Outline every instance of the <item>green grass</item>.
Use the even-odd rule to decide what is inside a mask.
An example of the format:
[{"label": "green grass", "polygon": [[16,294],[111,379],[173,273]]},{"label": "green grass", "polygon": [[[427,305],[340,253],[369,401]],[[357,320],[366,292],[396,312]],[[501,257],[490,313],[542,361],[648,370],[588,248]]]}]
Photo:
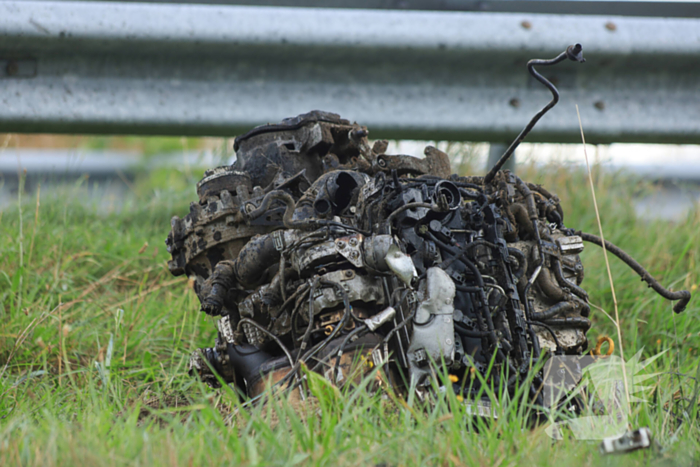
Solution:
[{"label": "green grass", "polygon": [[[632,426],[651,426],[658,448],[617,457],[600,457],[596,443],[568,439],[554,444],[541,428],[526,427],[526,404],[518,400],[499,408],[499,419],[489,422],[468,417],[463,406],[448,392],[432,406],[405,405],[384,390],[374,395],[361,389],[341,393],[323,380],[311,378],[312,401],[302,407],[278,398],[261,407],[237,409],[240,403],[229,390],[210,390],[187,376],[186,363],[191,350],[212,343],[215,329],[212,320],[198,312],[198,302],[185,279],[170,276],[164,243],[171,215],[184,215],[194,197],[193,187],[200,174],[163,171],[139,177],[118,213],[106,214],[78,203],[79,189],[59,200],[37,199],[37,193],[23,193],[21,202],[0,212],[0,364],[7,367],[0,378],[0,465],[340,465],[620,465],[691,465],[700,463],[700,437],[697,398],[700,327],[698,300],[693,300],[684,314],[674,315],[669,304],[644,286],[619,260],[611,259],[627,357],[643,347],[646,358],[666,350],[650,370],[662,373],[652,381],[647,403],[633,406]],[[677,224],[636,220],[630,196],[654,187],[624,176],[596,174],[596,186],[606,238],[630,252],[667,286],[695,288],[700,278],[699,252],[700,214],[696,212]],[[583,173],[555,167],[539,172],[527,168],[522,176],[543,184],[561,196],[568,226],[597,233],[590,192]],[[590,244],[582,256],[587,273],[584,283],[593,303],[612,313],[613,305],[601,250]],[[616,338],[613,324],[594,309],[590,341],[605,333]],[[695,400],[681,402],[692,411],[683,412],[675,396]]]}]

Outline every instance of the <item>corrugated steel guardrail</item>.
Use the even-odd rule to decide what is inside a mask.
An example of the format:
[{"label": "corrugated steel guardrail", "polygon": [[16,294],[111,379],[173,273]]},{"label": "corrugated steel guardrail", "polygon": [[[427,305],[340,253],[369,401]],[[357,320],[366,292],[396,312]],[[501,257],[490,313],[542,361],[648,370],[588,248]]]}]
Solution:
[{"label": "corrugated steel guardrail", "polygon": [[442,11],[459,11],[525,13],[601,15],[667,17],[700,17],[700,2],[692,0],[121,0],[131,2],[240,5],[315,8],[371,9]]},{"label": "corrugated steel guardrail", "polygon": [[567,62],[545,72],[559,84],[562,102],[540,122],[528,141],[579,141],[579,131],[574,104],[580,107],[588,142],[626,141],[700,143],[700,19],[548,15],[531,14],[329,9],[143,3],[6,1],[0,3],[0,132],[130,133],[135,134],[234,135],[254,125],[317,109],[332,111],[371,127],[372,137],[509,141],[549,98],[548,92],[529,78],[524,65],[531,57],[550,58],[575,41],[584,44],[585,65]]}]

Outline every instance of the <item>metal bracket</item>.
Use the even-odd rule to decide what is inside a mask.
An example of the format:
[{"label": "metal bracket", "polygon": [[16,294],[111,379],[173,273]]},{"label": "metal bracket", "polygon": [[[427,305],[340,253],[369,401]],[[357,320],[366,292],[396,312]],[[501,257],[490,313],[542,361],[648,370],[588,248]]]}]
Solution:
[{"label": "metal bracket", "polygon": [[231,325],[229,316],[224,316],[217,323],[219,331],[227,343],[234,344],[234,334]]},{"label": "metal bracket", "polygon": [[335,244],[337,252],[344,257],[354,266],[359,268],[364,266],[361,249],[363,238],[362,234],[357,234],[349,236],[335,239]]},{"label": "metal bracket", "polygon": [[373,363],[374,363],[375,367],[380,368],[384,366],[389,360],[388,351],[386,346],[383,348],[376,348],[372,351],[371,355]]}]

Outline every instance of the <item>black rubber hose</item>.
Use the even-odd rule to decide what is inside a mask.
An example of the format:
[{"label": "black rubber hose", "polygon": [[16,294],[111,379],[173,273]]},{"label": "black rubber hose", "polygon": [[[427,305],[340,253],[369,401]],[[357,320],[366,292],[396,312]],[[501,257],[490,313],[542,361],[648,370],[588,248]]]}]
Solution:
[{"label": "black rubber hose", "polygon": [[[332,369],[332,374],[335,379],[337,372],[337,368],[339,364],[343,352],[346,346],[350,341],[353,337],[363,335],[370,330],[363,324],[355,328],[354,330],[347,334],[337,349],[333,349],[333,353],[331,353],[326,357],[332,357],[334,352],[336,356]],[[312,369],[312,371],[316,371],[324,363],[325,358],[320,360]]]},{"label": "black rubber hose", "polygon": [[560,343],[556,335],[551,327],[541,322],[535,321],[528,321],[528,324],[536,326],[539,326],[547,330],[550,334],[555,342],[555,344],[557,348],[562,350],[563,352],[563,348]]},{"label": "black rubber hose", "polygon": [[511,256],[515,257],[519,265],[519,269],[513,272],[514,277],[515,275],[516,282],[518,282],[522,276],[527,272],[528,263],[525,254],[520,250],[516,248],[512,247],[508,247],[508,252]]},{"label": "black rubber hose", "polygon": [[455,322],[454,325],[456,331],[461,335],[472,338],[480,338],[487,337],[487,333],[471,330],[459,324],[459,323]]},{"label": "black rubber hose", "polygon": [[511,204],[508,208],[512,214],[516,222],[516,225],[518,229],[518,233],[522,239],[522,230],[532,238],[536,237],[535,236],[534,230],[528,215],[527,210],[524,205],[517,203],[519,204]]},{"label": "black rubber hose", "polygon": [[438,207],[429,203],[421,202],[414,202],[405,204],[398,208],[389,215],[386,220],[387,225],[391,226],[394,219],[402,212],[407,210],[419,208],[423,208],[432,210],[437,211]]},{"label": "black rubber hose", "polygon": [[[649,286],[660,295],[670,301],[678,301],[673,308],[674,313],[680,313],[684,311],[691,297],[691,292],[684,290],[673,292],[665,288],[654,279],[649,272],[624,251],[620,248],[606,240],[605,243],[605,249],[611,252],[620,259],[639,275]],[[583,232],[576,232],[583,240],[597,245],[603,247],[603,240],[599,237],[595,235]]]},{"label": "black rubber hose", "polygon": [[532,317],[531,317],[533,321],[543,321],[545,320],[574,309],[575,305],[569,301],[562,301],[544,311],[540,312],[532,312]]},{"label": "black rubber hose", "polygon": [[537,285],[539,286],[544,295],[553,300],[558,301],[564,301],[568,299],[567,295],[554,281],[551,276],[551,271],[547,268],[542,268],[536,280]]},{"label": "black rubber hose", "polygon": [[582,55],[582,48],[580,44],[576,44],[569,47],[555,58],[548,60],[536,59],[530,60],[527,64],[528,70],[532,76],[547,87],[552,94],[552,100],[535,115],[511,144],[506,151],[484,178],[484,185],[489,184],[493,179],[496,174],[508,160],[519,145],[533,128],[542,116],[558,103],[559,99],[559,94],[555,86],[534,69],[534,65],[552,66],[568,58],[573,61],[584,62],[585,60]]},{"label": "black rubber hose", "polygon": [[[244,217],[250,221],[258,218],[267,212],[272,201],[277,200],[281,201],[287,206],[283,217],[283,222],[286,229],[295,229],[306,230],[320,226],[325,225],[324,221],[313,218],[298,220],[293,219],[294,213],[296,209],[296,203],[290,194],[281,190],[276,190],[270,192],[264,197],[260,206],[256,208],[254,204],[250,202],[245,203],[242,212]],[[248,211],[251,207],[256,209]]]},{"label": "black rubber hose", "polygon": [[558,325],[582,329],[586,330],[590,329],[591,325],[591,321],[589,319],[581,317],[565,317],[561,318],[551,318],[541,321],[549,325]]},{"label": "black rubber hose", "polygon": [[306,350],[307,342],[311,334],[313,328],[314,320],[314,297],[316,288],[318,285],[318,278],[314,278],[311,284],[310,289],[308,304],[308,323],[307,328],[303,336],[300,346],[300,351],[302,352]]},{"label": "black rubber hose", "polygon": [[[531,190],[519,177],[516,177],[515,187],[521,194],[525,200],[525,203],[527,210],[528,215],[531,221],[535,221],[539,219],[539,217],[535,200]],[[535,226],[533,223],[533,229]]]},{"label": "black rubber hose", "polygon": [[201,304],[201,310],[210,315],[219,315],[224,305],[225,299],[229,289],[233,287],[234,283],[234,272],[233,263],[229,261],[221,261],[216,266],[213,273],[207,281],[212,285],[209,293],[204,299]]},{"label": "black rubber hose", "polygon": [[237,281],[243,285],[248,287],[256,285],[261,279],[264,273],[270,266],[279,262],[280,258],[281,252],[275,248],[273,234],[266,234],[258,236],[252,238],[241,250],[233,265],[233,268]]},{"label": "black rubber hose", "polygon": [[575,303],[576,302],[577,302],[581,309],[580,314],[584,317],[588,317],[590,314],[590,306],[584,301],[577,297],[572,295],[571,297]]},{"label": "black rubber hose", "polygon": [[274,357],[251,345],[239,345],[227,344],[227,351],[231,364],[238,374],[248,381],[252,378],[260,377],[260,367]]},{"label": "black rubber hose", "polygon": [[555,208],[560,217],[560,222],[563,222],[564,218],[564,213],[562,208],[556,196],[547,190],[543,187],[539,185],[531,183],[526,183],[532,191],[536,191],[542,195],[546,198],[555,201]]}]

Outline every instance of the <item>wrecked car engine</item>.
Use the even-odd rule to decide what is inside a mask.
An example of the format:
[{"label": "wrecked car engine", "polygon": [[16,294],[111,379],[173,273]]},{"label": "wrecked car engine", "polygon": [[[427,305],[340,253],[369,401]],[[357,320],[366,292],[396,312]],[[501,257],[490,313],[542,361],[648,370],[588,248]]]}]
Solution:
[{"label": "wrecked car engine", "polygon": [[[166,243],[172,256],[170,272],[190,277],[204,313],[218,318],[218,336],[213,346],[193,353],[190,371],[212,386],[229,383],[248,398],[259,396],[270,384],[288,388],[303,386],[301,368],[320,373],[337,385],[358,380],[372,368],[381,367],[393,386],[419,392],[428,390],[438,368],[448,369],[455,393],[467,399],[477,395],[484,380],[511,389],[529,374],[534,362],[550,355],[582,355],[588,348],[587,332],[591,326],[587,291],[583,290],[584,268],[579,256],[586,241],[601,244],[602,239],[564,226],[565,215],[556,195],[496,166],[486,177],[452,175],[448,155],[432,146],[425,147],[424,158],[387,154],[387,141],[368,142],[368,129],[327,112],[315,111],[271,125],[260,126],[235,139],[236,160],[233,165],[211,169],[197,185],[198,199],[184,218],[174,217]],[[682,311],[691,296],[688,292],[670,292],[658,284],[643,268],[607,241],[606,248],[630,264],[657,292],[677,302],[676,311]],[[580,62],[580,46],[561,55]],[[539,380],[535,376],[530,394],[537,401]]]}]

